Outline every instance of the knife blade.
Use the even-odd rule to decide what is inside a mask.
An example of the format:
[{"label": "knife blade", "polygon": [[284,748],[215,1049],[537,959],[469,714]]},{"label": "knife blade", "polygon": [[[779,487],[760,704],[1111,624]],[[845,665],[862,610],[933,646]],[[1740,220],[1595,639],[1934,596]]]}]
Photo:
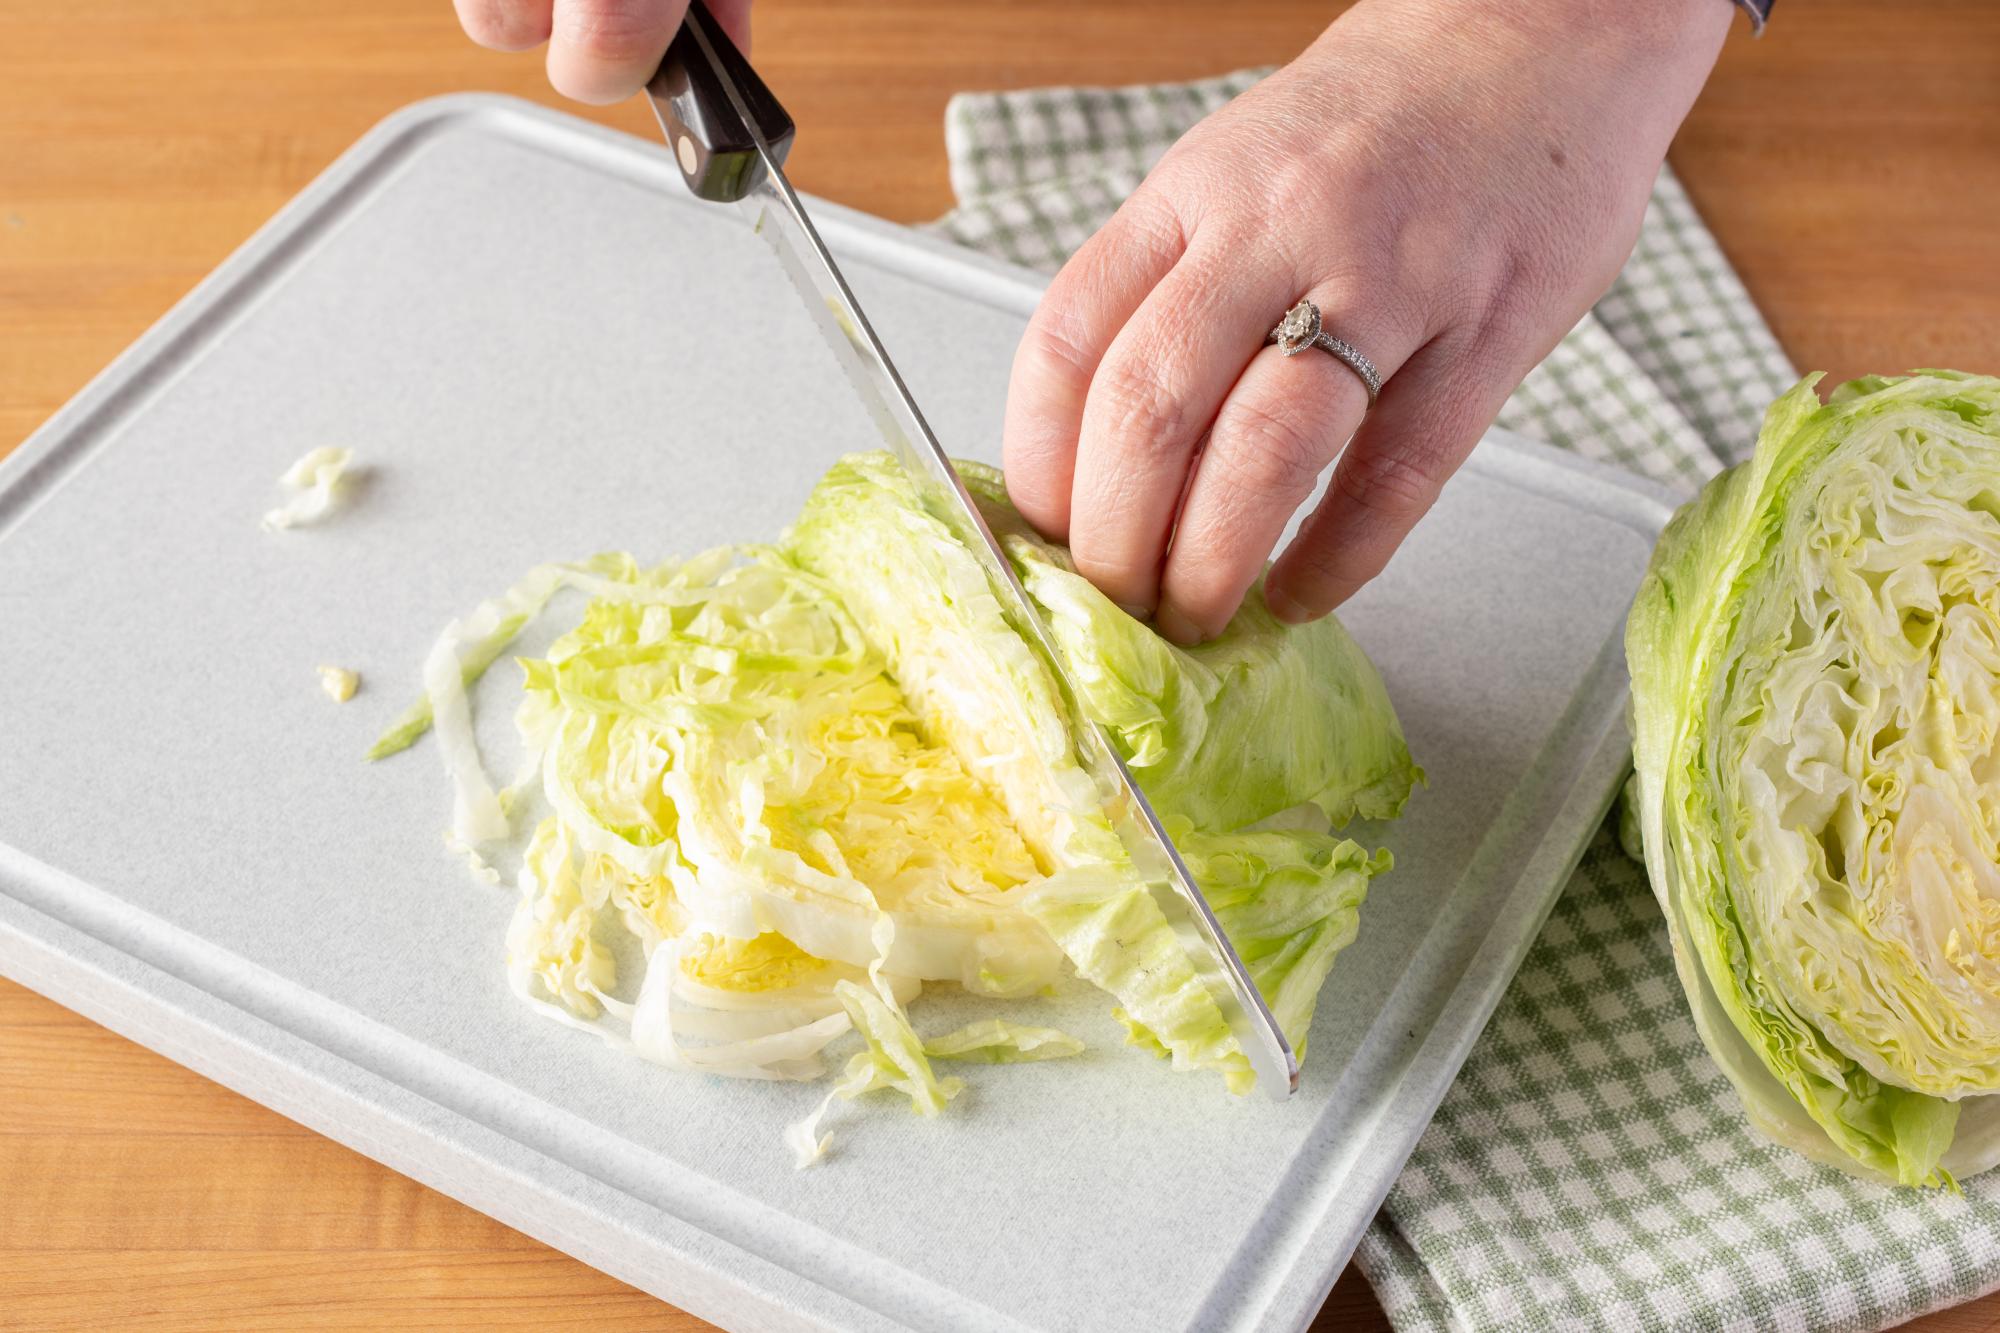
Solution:
[{"label": "knife blade", "polygon": [[1170,925],[1196,973],[1216,1002],[1256,1075],[1257,1086],[1275,1099],[1287,1099],[1299,1086],[1299,1064],[1294,1051],[1142,790],[1100,726],[1081,710],[1078,691],[1045,623],[886,352],[781,167],[796,129],[788,114],[699,1],[695,0],[646,91],[663,134],[690,188],[700,197],[735,204],[776,255],[882,437],[923,492],[929,507],[978,559],[1013,622],[1036,644],[1068,711],[1078,756],[1128,857]]}]

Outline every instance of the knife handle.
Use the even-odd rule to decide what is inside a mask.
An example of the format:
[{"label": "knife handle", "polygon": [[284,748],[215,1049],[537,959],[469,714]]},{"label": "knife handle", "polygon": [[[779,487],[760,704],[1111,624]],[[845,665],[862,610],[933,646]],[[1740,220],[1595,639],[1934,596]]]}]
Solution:
[{"label": "knife handle", "polygon": [[761,180],[762,168],[755,139],[731,100],[724,77],[733,84],[775,161],[781,165],[794,137],[794,122],[700,0],[694,0],[647,88],[686,183],[699,198],[730,203],[746,196]]}]

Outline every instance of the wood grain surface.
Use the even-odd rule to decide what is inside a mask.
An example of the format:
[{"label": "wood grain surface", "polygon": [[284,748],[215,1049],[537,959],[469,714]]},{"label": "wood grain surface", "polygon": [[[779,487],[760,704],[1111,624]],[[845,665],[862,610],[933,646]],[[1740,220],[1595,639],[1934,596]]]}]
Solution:
[{"label": "wood grain surface", "polygon": [[[0,981],[0,1328],[507,1327],[694,1330],[708,1327],[243,1099],[12,984]],[[10,449],[374,121],[420,96],[492,88],[551,102],[536,57],[487,54],[460,37],[445,0],[0,0],[0,452]],[[1987,0],[1796,0],[1759,43],[1739,32],[1674,150],[1673,162],[1797,364],[1844,375],[1934,365],[2000,371],[2000,5]],[[1339,8],[1296,0],[1027,0],[982,4],[916,0],[759,0],[755,50],[760,67],[804,127],[792,162],[802,188],[903,221],[932,217],[950,204],[940,130],[943,103],[956,89],[1186,78],[1286,59]],[[1326,1330],[1387,1327],[1365,1284],[1350,1270],[1313,1327]],[[2000,1296],[1920,1320],[1927,1333],[2000,1329]],[[651,132],[644,108],[634,103],[587,114],[637,133]]]}]

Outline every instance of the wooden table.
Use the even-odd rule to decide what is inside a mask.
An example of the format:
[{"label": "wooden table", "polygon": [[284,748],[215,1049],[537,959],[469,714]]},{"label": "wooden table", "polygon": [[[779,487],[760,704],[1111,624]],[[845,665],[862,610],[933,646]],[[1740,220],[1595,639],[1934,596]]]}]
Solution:
[{"label": "wooden table", "polygon": [[[503,1326],[696,1329],[707,1326],[252,1104],[22,989],[0,981],[0,1327]],[[493,56],[460,37],[444,0],[0,0],[0,452],[17,443],[370,124],[402,104],[433,93],[481,87],[551,101],[535,56]],[[2000,6],[1989,0],[1792,0],[1762,43],[1737,34],[1672,159],[1797,364],[1845,375],[1929,365],[2000,370]],[[801,187],[899,220],[927,219],[949,205],[939,114],[954,89],[1185,78],[1287,58],[1338,8],[1290,0],[1033,0],[980,4],[914,0],[760,0],[756,54],[805,129],[793,161]],[[1315,1328],[1385,1328],[1366,1285],[1351,1271],[1336,1288]],[[2000,1296],[1920,1321],[1930,1333],[2000,1329]],[[638,133],[652,132],[645,110],[634,102],[590,115]]]}]

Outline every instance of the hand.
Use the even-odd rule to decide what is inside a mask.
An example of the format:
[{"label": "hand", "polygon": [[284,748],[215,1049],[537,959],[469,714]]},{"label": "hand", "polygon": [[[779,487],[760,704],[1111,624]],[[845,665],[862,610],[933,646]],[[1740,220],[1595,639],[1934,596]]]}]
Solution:
[{"label": "hand", "polygon": [[[521,51],[548,43],[547,70],[551,84],[563,95],[590,104],[614,103],[640,90],[657,68],[688,7],[688,0],[454,0],[455,10],[467,34],[480,45],[503,51]],[[747,53],[749,45],[748,17],[750,0],[707,0],[708,8],[738,47]]]},{"label": "hand", "polygon": [[[1362,0],[1295,61],[1190,131],[1053,281],[1016,353],[1005,425],[1006,477],[1014,503],[1045,535],[1068,542],[1081,572],[1176,641],[1193,642],[1223,629],[1326,464],[1341,458],[1325,497],[1265,580],[1270,609],[1294,623],[1326,613],[1380,571],[1516,386],[1605,291],[1632,248],[1665,148],[1708,73],[1732,19],[1729,0],[1659,0],[1612,6],[1589,0]],[[1325,328],[1371,357],[1387,384],[1372,412],[1358,376],[1316,347],[1289,359],[1263,341],[1285,310],[1304,297],[1321,307]]]}]

